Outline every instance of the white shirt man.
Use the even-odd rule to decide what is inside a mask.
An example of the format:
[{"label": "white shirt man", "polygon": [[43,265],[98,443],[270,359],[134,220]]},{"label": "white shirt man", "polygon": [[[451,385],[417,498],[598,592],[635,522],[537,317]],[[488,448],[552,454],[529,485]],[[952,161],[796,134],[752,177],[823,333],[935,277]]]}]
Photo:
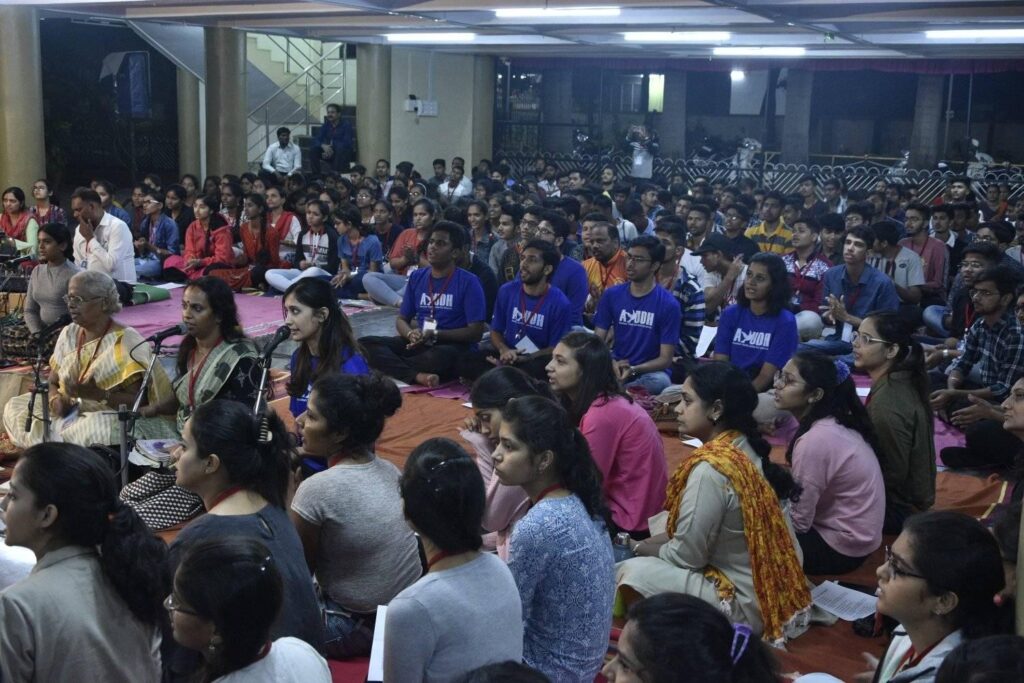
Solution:
[{"label": "white shirt man", "polygon": [[287,175],[302,170],[302,161],[301,150],[297,144],[290,143],[290,131],[286,128],[281,128],[277,130],[278,144],[272,145],[266,151],[262,164],[262,169],[268,172]]},{"label": "white shirt man", "polygon": [[81,226],[76,230],[73,242],[74,261],[80,268],[105,272],[116,280],[136,284],[137,278],[134,261],[134,251],[132,234],[127,224],[108,213],[102,211],[102,215],[94,228],[92,237],[88,240],[82,235]]}]

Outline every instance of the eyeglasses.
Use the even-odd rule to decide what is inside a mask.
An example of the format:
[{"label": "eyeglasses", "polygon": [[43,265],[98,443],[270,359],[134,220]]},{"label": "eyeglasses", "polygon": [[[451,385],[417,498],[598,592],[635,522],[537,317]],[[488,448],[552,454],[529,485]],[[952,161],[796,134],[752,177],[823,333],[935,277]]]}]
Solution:
[{"label": "eyeglasses", "polygon": [[998,291],[995,292],[988,290],[973,288],[969,290],[969,295],[972,299],[986,297],[995,296],[1000,295]]},{"label": "eyeglasses", "polygon": [[910,578],[917,578],[927,580],[924,576],[907,570],[902,568],[898,565],[898,560],[893,554],[890,546],[886,545],[884,552],[885,562],[892,575]]},{"label": "eyeglasses", "polygon": [[190,609],[182,607],[175,597],[173,593],[172,593],[167,596],[163,602],[163,607],[169,612],[179,612],[183,614],[187,614],[192,616],[201,617],[198,613]]},{"label": "eyeglasses", "polygon": [[783,388],[798,384],[806,384],[806,382],[796,379],[780,370],[774,374],[773,385],[776,387]]},{"label": "eyeglasses", "polygon": [[62,298],[66,305],[75,307],[79,307],[84,303],[95,301],[100,299],[102,297],[94,297],[86,299],[75,295],[64,295]]},{"label": "eyeglasses", "polygon": [[885,345],[891,345],[894,343],[863,333],[857,332],[853,332],[851,339],[851,343],[858,343],[868,344],[879,343]]},{"label": "eyeglasses", "polygon": [[534,231],[534,234],[539,235],[543,235],[554,236],[556,235],[555,231],[549,228],[539,228]]},{"label": "eyeglasses", "polygon": [[640,264],[645,263],[652,262],[653,259],[649,258],[650,257],[637,256],[627,253],[625,259],[627,262],[640,263]]}]

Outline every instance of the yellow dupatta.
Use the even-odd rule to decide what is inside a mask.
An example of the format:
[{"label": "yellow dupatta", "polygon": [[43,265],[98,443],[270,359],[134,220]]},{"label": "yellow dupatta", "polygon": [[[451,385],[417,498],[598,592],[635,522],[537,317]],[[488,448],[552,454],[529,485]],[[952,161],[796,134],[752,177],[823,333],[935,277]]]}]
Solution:
[{"label": "yellow dupatta", "polygon": [[[697,449],[692,456],[681,464],[672,476],[667,487],[668,534],[674,533],[678,519],[680,505],[690,473],[697,464],[705,462],[729,480],[739,499],[752,570],[753,582],[764,625],[764,639],[780,644],[784,640],[785,626],[797,616],[807,611],[811,604],[811,596],[776,494],[758,468],[732,441],[742,436],[738,431],[726,431]],[[714,583],[720,599],[729,603],[735,595],[735,586],[721,570],[709,565],[702,570],[706,578]]]}]

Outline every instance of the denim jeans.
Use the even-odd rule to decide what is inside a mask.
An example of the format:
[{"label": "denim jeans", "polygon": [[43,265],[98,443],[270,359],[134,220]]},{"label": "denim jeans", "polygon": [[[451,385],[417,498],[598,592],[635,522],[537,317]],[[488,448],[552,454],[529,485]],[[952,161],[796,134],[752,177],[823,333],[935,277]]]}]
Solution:
[{"label": "denim jeans", "polygon": [[376,614],[364,615],[352,613],[328,598],[322,597],[321,601],[325,635],[325,651],[328,657],[334,659],[343,659],[369,655],[371,648]]},{"label": "denim jeans", "polygon": [[945,312],[945,307],[940,305],[932,305],[925,308],[923,312],[923,320],[927,330],[932,334],[947,338],[951,336],[949,331],[945,329],[942,319]]},{"label": "denim jeans", "polygon": [[626,387],[635,386],[639,386],[644,388],[653,396],[657,396],[672,383],[669,376],[665,371],[658,371],[642,374],[625,384]]},{"label": "denim jeans", "polygon": [[162,263],[160,259],[155,257],[148,257],[144,258],[135,258],[135,267],[137,277],[144,277],[148,279],[158,279],[162,272]]}]

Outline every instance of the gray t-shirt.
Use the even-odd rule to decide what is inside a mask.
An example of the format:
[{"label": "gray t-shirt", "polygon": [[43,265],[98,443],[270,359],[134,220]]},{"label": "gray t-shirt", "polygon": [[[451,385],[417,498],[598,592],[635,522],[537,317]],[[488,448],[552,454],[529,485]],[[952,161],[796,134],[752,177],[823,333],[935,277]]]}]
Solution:
[{"label": "gray t-shirt", "polygon": [[454,681],[478,667],[507,660],[522,661],[523,647],[523,628],[520,596],[508,567],[496,556],[486,553],[461,566],[429,574],[402,592],[388,605],[384,641],[384,681],[442,683]]},{"label": "gray t-shirt", "polygon": [[34,268],[30,276],[24,306],[24,318],[27,326],[31,332],[36,333],[56,321],[69,311],[62,298],[67,294],[69,280],[80,270],[71,260],[67,260],[60,266],[53,266],[43,263]]},{"label": "gray t-shirt", "polygon": [[331,600],[349,610],[365,613],[375,611],[378,605],[389,603],[399,592],[416,581],[422,572],[416,539],[405,520],[398,486],[399,470],[388,461],[376,457],[366,464],[340,464],[312,476],[299,486],[292,502],[292,510],[308,522],[320,528],[319,548],[316,563],[317,580]]}]

